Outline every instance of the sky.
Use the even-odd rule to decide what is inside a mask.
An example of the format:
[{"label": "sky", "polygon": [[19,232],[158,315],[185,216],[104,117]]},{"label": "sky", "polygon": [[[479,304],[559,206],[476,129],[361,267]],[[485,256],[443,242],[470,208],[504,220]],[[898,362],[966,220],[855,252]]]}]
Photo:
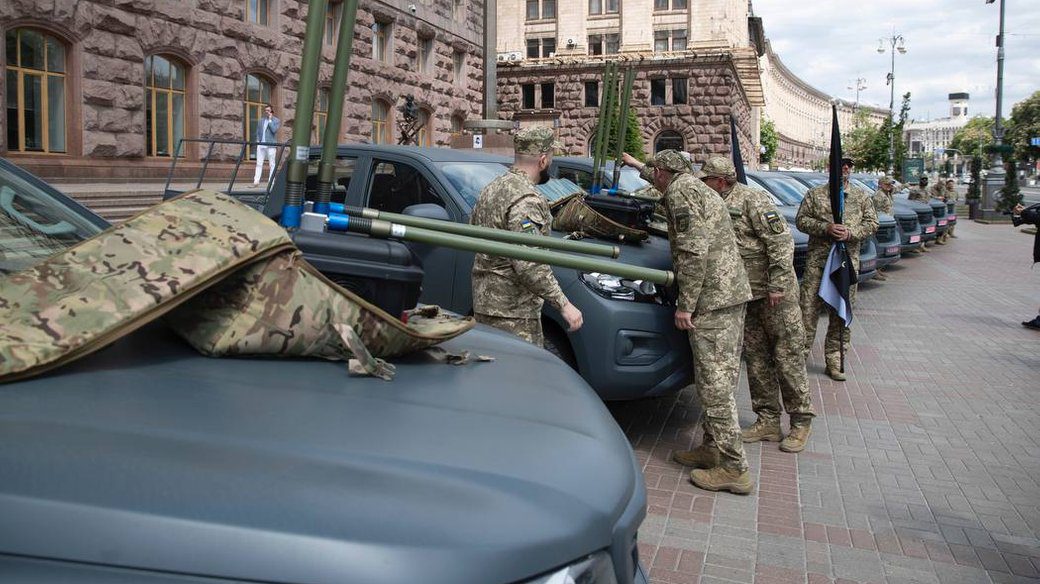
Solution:
[{"label": "sky", "polygon": [[[896,111],[903,93],[911,91],[911,119],[932,119],[949,116],[948,93],[969,92],[969,115],[995,115],[997,74],[995,37],[999,29],[999,1],[987,5],[984,0],[753,0],[753,12],[762,18],[766,37],[787,68],[812,86],[833,96],[855,101],[855,79],[863,78],[867,87],[859,93],[859,102],[887,108],[891,97],[885,79],[891,68],[891,45],[887,39],[900,34],[905,40],[906,54],[895,54]],[[1040,89],[1040,0],[1006,0],[1003,117],[1009,117],[1012,106]],[[884,55],[877,52],[879,38],[886,38]]]}]

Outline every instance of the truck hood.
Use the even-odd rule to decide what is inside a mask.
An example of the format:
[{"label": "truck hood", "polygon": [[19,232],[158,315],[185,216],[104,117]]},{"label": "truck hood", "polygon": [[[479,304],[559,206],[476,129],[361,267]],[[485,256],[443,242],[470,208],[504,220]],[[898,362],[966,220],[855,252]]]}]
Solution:
[{"label": "truck hood", "polygon": [[0,553],[228,578],[284,582],[514,582],[609,546],[614,525],[629,505],[645,505],[644,495],[628,442],[594,392],[581,378],[549,353],[482,326],[442,346],[446,349],[492,355],[496,362],[448,366],[423,353],[396,360],[398,374],[392,382],[348,376],[345,364],[310,360],[210,359],[200,356],[160,325],[151,325],[99,353],[47,376],[0,387]]}]

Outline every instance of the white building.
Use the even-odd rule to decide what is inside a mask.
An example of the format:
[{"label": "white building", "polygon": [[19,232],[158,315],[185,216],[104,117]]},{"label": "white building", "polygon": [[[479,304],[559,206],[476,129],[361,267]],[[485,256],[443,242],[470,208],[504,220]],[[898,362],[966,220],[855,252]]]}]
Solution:
[{"label": "white building", "polygon": [[904,131],[904,139],[908,145],[909,157],[930,158],[944,150],[949,146],[958,130],[966,125],[970,119],[968,113],[969,93],[951,93],[948,97],[951,116],[928,121],[921,121],[913,120],[908,123]]}]

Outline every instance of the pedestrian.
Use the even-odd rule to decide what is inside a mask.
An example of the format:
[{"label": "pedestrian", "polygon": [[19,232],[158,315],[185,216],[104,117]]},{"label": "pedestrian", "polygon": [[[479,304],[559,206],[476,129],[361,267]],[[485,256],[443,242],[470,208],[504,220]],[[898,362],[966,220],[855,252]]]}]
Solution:
[{"label": "pedestrian", "polygon": [[[541,314],[543,303],[547,302],[562,315],[570,332],[582,327],[583,317],[581,311],[568,300],[548,265],[477,253],[472,267],[472,291],[474,315],[477,321],[514,334],[540,347],[544,344]],[[509,171],[490,182],[481,192],[472,212],[471,223],[481,226],[545,236],[550,236],[552,217],[547,200],[535,189],[535,185],[547,182],[554,149],[561,147],[549,127],[536,126],[520,130],[514,136],[515,161]]]},{"label": "pedestrian", "polygon": [[[1037,230],[1034,237],[1033,258],[1034,264],[1040,261],[1040,204],[1036,204],[1026,207],[1020,203],[1015,206],[1012,212],[1012,222],[1015,227],[1024,224],[1036,226]],[[1034,319],[1022,322],[1023,326],[1036,330],[1040,330],[1040,310]]]},{"label": "pedestrian", "polygon": [[[929,191],[929,196],[933,199],[939,200],[945,204],[948,198],[948,194],[946,182],[940,177]],[[938,245],[945,245],[949,236],[949,227],[947,226],[939,235],[938,233],[935,243]]]},{"label": "pedestrian", "polygon": [[[880,178],[878,182],[878,188],[870,199],[877,214],[892,214],[894,185],[892,178],[886,175]],[[877,267],[875,275],[875,279],[884,281],[889,278],[882,267]]]},{"label": "pedestrian", "polygon": [[267,185],[273,180],[275,169],[275,157],[276,147],[272,145],[264,145],[263,143],[273,144],[277,142],[277,135],[281,122],[274,114],[273,107],[268,103],[263,108],[264,114],[258,123],[255,139],[258,143],[256,147],[256,165],[252,187],[259,187],[265,159],[268,163],[269,171]]},{"label": "pedestrian", "polygon": [[[846,381],[846,375],[842,372],[841,357],[843,344],[847,355],[850,338],[850,333],[841,316],[822,300],[818,293],[824,270],[832,244],[836,241],[846,242],[854,269],[859,270],[859,248],[861,242],[875,233],[878,228],[878,219],[869,194],[848,181],[853,165],[852,158],[842,158],[842,172],[845,205],[842,224],[834,224],[830,201],[829,186],[825,184],[809,190],[802,202],[796,217],[796,227],[810,236],[806,263],[801,284],[800,298],[806,336],[806,350],[808,354],[814,341],[821,308],[826,306],[829,320],[825,343],[826,375],[837,381]],[[854,304],[857,287],[854,282],[849,291],[849,304]],[[922,177],[922,186],[927,180]]]},{"label": "pedestrian", "polygon": [[[946,182],[946,199],[947,203],[952,202],[956,205],[959,201],[959,194],[956,189],[956,182],[952,179],[948,179]],[[956,238],[955,232],[955,224],[951,224],[947,226],[946,235],[950,238]]]},{"label": "pedestrian", "polygon": [[919,180],[918,186],[910,188],[908,198],[912,201],[918,201],[927,203],[929,199],[928,188],[928,178],[925,176],[921,176]]},{"label": "pedestrian", "polygon": [[[738,182],[734,163],[728,157],[711,157],[701,169],[701,180],[720,195],[728,207],[739,250],[751,288],[752,300],[747,303],[743,346],[752,407],[757,416],[756,422],[741,434],[743,442],[779,441],[781,451],[800,452],[805,448],[814,415],[807,380],[803,321],[799,301],[798,283],[793,264],[794,243],[787,224],[765,192],[752,189]],[[782,411],[789,413],[791,430],[787,437],[783,436],[780,420]]]},{"label": "pedestrian", "polygon": [[682,465],[698,467],[690,473],[690,482],[701,488],[713,491],[724,490],[740,494],[750,493],[754,487],[742,444],[735,399],[735,391],[739,375],[745,304],[751,297],[751,289],[739,252],[726,205],[718,195],[693,175],[690,163],[676,150],[663,150],[650,162],[655,186],[663,195],[672,259],[678,280],[678,295],[675,314],[675,327],[688,333],[696,373],[695,386],[703,408],[704,441],[696,450],[676,452],[672,457]]}]

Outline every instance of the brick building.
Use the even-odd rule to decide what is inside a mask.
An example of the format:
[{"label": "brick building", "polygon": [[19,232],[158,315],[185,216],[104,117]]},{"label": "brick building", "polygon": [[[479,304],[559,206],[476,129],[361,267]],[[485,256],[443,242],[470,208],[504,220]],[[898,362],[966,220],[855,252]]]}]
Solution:
[{"label": "brick building", "polygon": [[[291,137],[307,2],[296,0],[5,0],[0,3],[0,30],[6,39],[0,50],[6,78],[0,89],[7,115],[0,119],[0,154],[47,178],[141,179],[165,176],[179,137],[201,136],[237,140],[250,136],[264,103],[270,103],[285,125],[278,138],[287,142]],[[447,145],[453,132],[461,132],[463,119],[479,116],[482,99],[483,0],[361,0],[356,22],[350,82],[344,110],[343,141],[396,142],[395,116],[406,95],[413,95],[428,123],[419,138],[424,144]],[[324,61],[320,70],[316,126],[323,126],[341,3],[333,1],[327,22]],[[199,151],[184,151],[186,172],[199,157]]]}]

